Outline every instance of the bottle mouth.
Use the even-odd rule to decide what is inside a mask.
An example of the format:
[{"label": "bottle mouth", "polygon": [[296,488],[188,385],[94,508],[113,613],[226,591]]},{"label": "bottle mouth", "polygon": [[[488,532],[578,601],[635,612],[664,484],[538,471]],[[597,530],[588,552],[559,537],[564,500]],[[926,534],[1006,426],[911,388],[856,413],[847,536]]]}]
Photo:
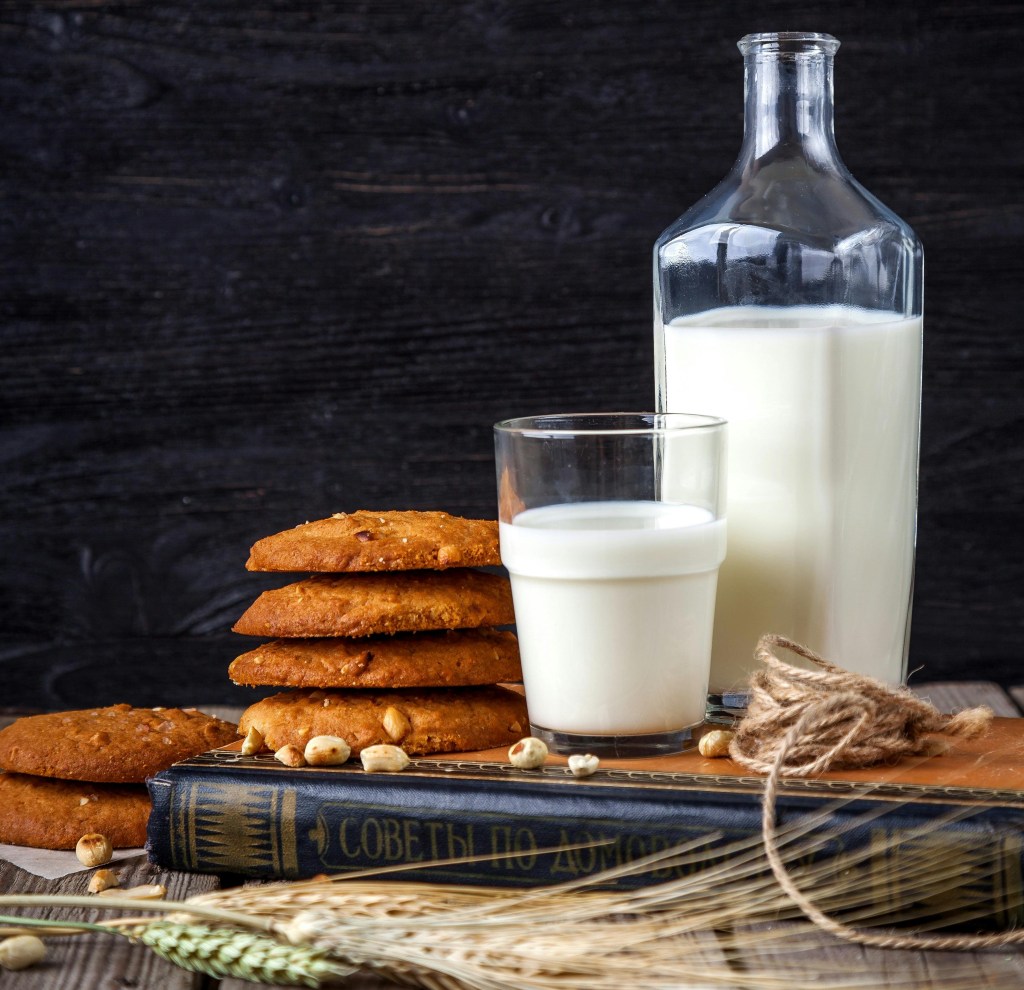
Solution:
[{"label": "bottle mouth", "polygon": [[839,40],[829,34],[806,32],[771,32],[747,34],[736,44],[744,57],[763,53],[790,57],[815,54],[834,55],[840,45]]}]

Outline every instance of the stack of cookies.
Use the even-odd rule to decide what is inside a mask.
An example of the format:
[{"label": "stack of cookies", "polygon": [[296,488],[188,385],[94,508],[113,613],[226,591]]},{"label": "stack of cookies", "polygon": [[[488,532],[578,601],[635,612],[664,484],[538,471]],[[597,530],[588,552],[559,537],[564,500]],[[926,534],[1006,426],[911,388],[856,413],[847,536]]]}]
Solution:
[{"label": "stack of cookies", "polygon": [[274,639],[235,659],[228,671],[236,684],[290,688],[248,708],[239,725],[240,734],[255,729],[273,751],[292,745],[301,752],[311,737],[329,735],[345,739],[354,754],[371,745],[394,744],[410,755],[486,748],[514,743],[529,730],[523,696],[498,684],[522,679],[516,636],[497,627],[514,622],[511,592],[507,577],[475,569],[500,563],[496,521],[462,519],[443,512],[358,512],[340,514],[265,538],[254,545],[246,568],[256,571],[315,572],[298,582],[263,593],[235,624],[234,632]]},{"label": "stack of cookies", "polygon": [[144,780],[175,762],[231,742],[237,737],[235,726],[191,709],[137,708],[122,704],[99,709],[63,712],[20,718],[0,732],[0,842],[49,849],[74,849],[81,836],[97,832],[107,837],[114,849],[143,846],[151,804]]}]

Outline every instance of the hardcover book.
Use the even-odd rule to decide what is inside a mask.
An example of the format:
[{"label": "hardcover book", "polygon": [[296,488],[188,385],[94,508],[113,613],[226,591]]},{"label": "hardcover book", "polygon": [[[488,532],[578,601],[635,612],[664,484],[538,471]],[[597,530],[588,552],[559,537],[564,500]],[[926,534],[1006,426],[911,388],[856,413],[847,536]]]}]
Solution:
[{"label": "hardcover book", "polygon": [[[414,759],[402,774],[366,774],[357,762],[331,768],[287,768],[270,755],[242,756],[235,745],[179,763],[148,781],[153,803],[148,845],[153,861],[172,869],[282,879],[443,862],[393,875],[444,882],[532,885],[579,879],[684,843],[707,854],[698,861],[711,865],[717,850],[753,849],[760,837],[763,780],[727,759],[709,760],[695,752],[644,760],[604,760],[592,777],[574,778],[562,758],[552,757],[537,771],[512,768],[503,750]],[[962,886],[971,887],[992,921],[1002,926],[1024,922],[1021,906],[1024,833],[1024,719],[996,719],[990,732],[976,741],[959,741],[942,757],[781,783],[776,807],[784,841],[800,840],[803,860],[828,858],[866,870],[865,879],[891,877],[893,859],[922,853],[963,863]],[[667,865],[622,882],[653,883],[695,868],[693,860]]]}]

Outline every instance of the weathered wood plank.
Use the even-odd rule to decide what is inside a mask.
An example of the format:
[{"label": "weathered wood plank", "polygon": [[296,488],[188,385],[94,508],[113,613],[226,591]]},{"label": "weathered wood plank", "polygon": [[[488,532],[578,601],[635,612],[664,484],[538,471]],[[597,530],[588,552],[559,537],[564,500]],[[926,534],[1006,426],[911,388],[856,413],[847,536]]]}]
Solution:
[{"label": "weathered wood plank", "polygon": [[[112,700],[184,703],[188,683],[221,700],[242,700],[223,672],[236,651],[226,630],[262,585],[242,569],[249,544],[264,534],[340,509],[390,506],[494,513],[490,423],[507,415],[560,407],[639,408],[652,404],[649,252],[657,233],[719,180],[734,159],[741,132],[741,64],[733,43],[741,30],[773,30],[806,16],[794,0],[762,0],[741,25],[730,4],[600,4],[574,0],[469,0],[360,4],[197,4],[15,3],[0,9],[2,190],[0,293],[0,456],[5,472],[0,491],[0,679],[9,703],[66,707]],[[875,18],[862,3],[829,5],[816,24],[842,38],[836,77],[838,142],[855,175],[920,231],[928,257],[919,546],[912,663],[930,678],[981,676],[1012,684],[1024,627],[1024,555],[1020,317],[1023,137],[1005,122],[1020,117],[1022,22],[997,4],[894,0]]]},{"label": "weathered wood plank", "polygon": [[928,682],[911,685],[915,693],[928,700],[943,712],[951,712],[978,705],[988,705],[997,716],[1016,717],[1021,716],[1021,709],[1013,698],[1000,686],[991,682],[981,681]]},{"label": "weathered wood plank", "polygon": [[[85,988],[131,987],[135,990],[198,990],[203,984],[202,978],[179,969],[142,946],[130,944],[127,939],[99,934],[79,935],[48,940],[48,955],[43,965],[18,973],[17,990],[81,990]],[[215,889],[218,881],[215,877],[163,871],[143,861],[116,868],[123,887],[149,883],[164,883],[169,897],[178,899]],[[80,873],[57,881],[44,880],[0,860],[0,890],[4,893],[85,894],[91,872]],[[7,913],[57,919],[95,920],[125,914],[82,908],[45,908],[41,909],[12,909]],[[3,977],[4,985],[9,980],[14,984],[14,977]]]},{"label": "weathered wood plank", "polygon": [[1019,707],[1024,711],[1024,685],[1017,686],[1009,687],[1009,693]]},{"label": "weathered wood plank", "polygon": [[[343,987],[347,990],[396,990],[403,985],[369,974],[356,974],[344,980]],[[217,986],[219,990],[252,990],[253,984],[243,980],[230,978],[220,980]],[[271,990],[288,990],[280,985],[266,985]]]},{"label": "weathered wood plank", "polygon": [[[782,922],[772,925],[746,926],[727,936],[738,971],[772,973],[794,987],[826,986],[845,980],[847,986],[883,987],[903,986],[919,990],[954,987],[971,989],[1014,987],[1024,985],[1024,954],[1012,948],[1002,952],[946,952],[872,948],[839,939],[803,923]],[[794,940],[787,946],[787,933]],[[739,977],[737,987],[745,986]]]}]

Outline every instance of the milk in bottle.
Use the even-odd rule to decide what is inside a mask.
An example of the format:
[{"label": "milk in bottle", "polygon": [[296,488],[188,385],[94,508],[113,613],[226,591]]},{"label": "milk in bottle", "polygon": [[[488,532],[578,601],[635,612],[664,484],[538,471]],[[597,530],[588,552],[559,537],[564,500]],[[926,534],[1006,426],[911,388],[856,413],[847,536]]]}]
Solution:
[{"label": "milk in bottle", "polygon": [[750,35],[739,43],[745,57],[746,101],[744,140],[738,161],[724,181],[664,233],[655,247],[655,343],[658,408],[665,411],[709,413],[729,420],[726,486],[729,552],[719,574],[710,688],[713,697],[744,689],[759,636],[769,632],[790,636],[847,668],[897,683],[905,677],[914,558],[922,328],[922,252],[914,232],[853,179],[839,157],[832,130],[832,59],[839,43],[825,34]]}]

